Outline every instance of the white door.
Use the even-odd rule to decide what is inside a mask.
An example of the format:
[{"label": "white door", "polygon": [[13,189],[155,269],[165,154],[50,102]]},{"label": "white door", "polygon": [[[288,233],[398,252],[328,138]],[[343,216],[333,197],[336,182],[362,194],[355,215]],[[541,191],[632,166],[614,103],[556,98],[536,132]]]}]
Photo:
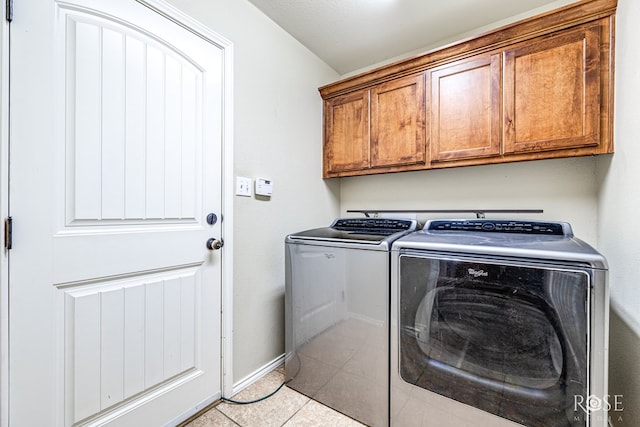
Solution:
[{"label": "white door", "polygon": [[220,221],[210,226],[206,214],[221,216],[221,171],[223,50],[134,0],[17,0],[11,26],[10,87],[10,212],[14,223],[9,278],[9,414],[11,426],[116,425],[159,426],[221,393],[221,252],[206,249],[207,239],[221,237]]}]

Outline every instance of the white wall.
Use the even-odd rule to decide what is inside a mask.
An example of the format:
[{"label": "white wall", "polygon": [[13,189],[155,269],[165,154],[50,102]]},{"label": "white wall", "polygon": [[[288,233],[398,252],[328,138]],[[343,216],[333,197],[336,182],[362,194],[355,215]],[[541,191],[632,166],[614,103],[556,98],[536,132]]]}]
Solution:
[{"label": "white wall", "polygon": [[511,216],[515,218],[546,219],[567,221],[571,223],[575,234],[591,244],[596,244],[597,222],[597,192],[595,168],[596,160],[592,157],[560,159],[411,172],[348,178],[343,178],[341,188],[341,210],[356,209],[544,209],[544,214],[510,215],[487,214],[487,218],[503,218]]},{"label": "white wall", "polygon": [[640,59],[637,42],[640,38],[640,3],[636,0],[619,0],[617,12],[615,77],[616,81],[614,130],[615,154],[611,157],[598,160],[599,206],[598,246],[608,259],[610,267],[610,282],[612,317],[610,336],[611,345],[610,356],[610,394],[624,394],[624,408],[622,420],[613,419],[613,425],[635,426],[640,425],[640,348],[640,224],[637,220],[640,209],[640,119],[640,106],[637,101],[640,90]]},{"label": "white wall", "polygon": [[640,212],[640,144],[638,140],[640,136],[640,105],[637,100],[640,93],[640,59],[637,42],[640,37],[640,2],[633,0],[619,0],[617,13],[615,117],[614,133],[615,153],[611,158],[599,160],[598,169],[600,177],[600,192],[599,215],[600,219],[599,238],[600,249],[608,256],[611,269],[611,299],[616,308],[624,313],[624,317],[635,329],[636,333],[640,334],[640,287],[638,283],[640,256],[640,222],[634,221]]},{"label": "white wall", "polygon": [[338,78],[335,72],[245,0],[169,0],[172,4],[234,43],[234,135],[235,175],[271,178],[274,182],[274,194],[270,201],[241,197],[234,197],[234,314],[233,377],[235,384],[284,353],[284,238],[286,234],[314,225],[328,224],[338,213],[339,182],[324,182],[321,178],[321,128],[322,106],[317,88]]}]

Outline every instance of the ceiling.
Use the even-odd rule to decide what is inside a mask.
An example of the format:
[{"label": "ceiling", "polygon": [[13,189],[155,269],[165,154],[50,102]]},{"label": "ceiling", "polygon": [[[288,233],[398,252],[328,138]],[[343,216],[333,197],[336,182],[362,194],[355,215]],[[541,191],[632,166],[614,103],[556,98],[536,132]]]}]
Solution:
[{"label": "ceiling", "polygon": [[248,0],[254,5],[339,73],[343,75],[368,67],[449,43],[460,38],[495,27],[575,1],[571,0]]}]

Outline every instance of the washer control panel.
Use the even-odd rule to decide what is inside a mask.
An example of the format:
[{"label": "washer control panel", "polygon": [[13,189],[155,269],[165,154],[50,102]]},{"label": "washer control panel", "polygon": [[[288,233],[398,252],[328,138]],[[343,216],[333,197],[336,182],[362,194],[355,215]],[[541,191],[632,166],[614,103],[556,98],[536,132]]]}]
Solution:
[{"label": "washer control panel", "polygon": [[433,231],[461,231],[484,232],[516,233],[527,234],[560,235],[566,235],[563,223],[528,221],[490,220],[480,219],[482,220],[430,220],[424,230]]},{"label": "washer control panel", "polygon": [[411,231],[416,229],[416,221],[410,220],[383,218],[341,218],[335,220],[331,227],[335,229],[348,231],[371,230],[380,230],[405,231]]}]

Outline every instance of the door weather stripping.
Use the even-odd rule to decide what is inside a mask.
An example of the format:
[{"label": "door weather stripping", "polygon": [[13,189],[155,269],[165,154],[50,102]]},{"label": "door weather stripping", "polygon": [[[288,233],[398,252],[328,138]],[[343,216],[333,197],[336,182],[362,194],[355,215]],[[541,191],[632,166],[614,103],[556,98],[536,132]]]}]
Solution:
[{"label": "door weather stripping", "polygon": [[12,249],[12,217],[8,216],[5,220],[5,248],[8,250]]},{"label": "door weather stripping", "polygon": [[5,10],[6,16],[6,20],[9,22],[11,22],[13,18],[13,0],[5,0],[6,2],[6,12]]}]

